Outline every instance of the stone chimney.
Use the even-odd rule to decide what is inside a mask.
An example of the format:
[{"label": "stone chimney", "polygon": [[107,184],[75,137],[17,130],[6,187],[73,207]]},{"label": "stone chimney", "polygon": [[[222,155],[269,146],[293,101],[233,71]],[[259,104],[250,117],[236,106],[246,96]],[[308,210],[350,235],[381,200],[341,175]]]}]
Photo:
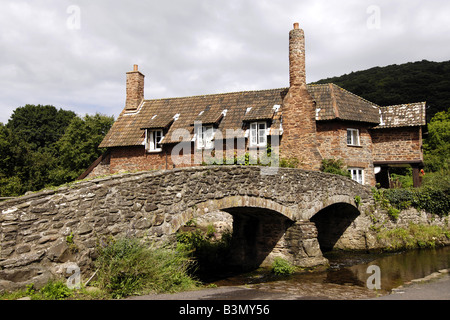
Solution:
[{"label": "stone chimney", "polygon": [[290,31],[289,36],[289,66],[290,86],[306,86],[305,54],[305,42],[304,31],[299,28],[299,23],[294,23],[294,29]]},{"label": "stone chimney", "polygon": [[125,110],[132,111],[137,109],[144,98],[144,76],[138,69],[138,65],[134,65],[133,71],[127,72],[126,85],[126,103]]},{"label": "stone chimney", "polygon": [[294,29],[289,32],[289,69],[290,85],[289,90],[284,98],[282,108],[282,118],[283,134],[280,149],[280,156],[287,159],[292,158],[299,160],[299,167],[308,170],[320,170],[322,158],[319,152],[316,133],[315,106],[315,102],[307,90],[305,66],[305,42],[304,31],[300,29],[298,23],[294,23]]}]

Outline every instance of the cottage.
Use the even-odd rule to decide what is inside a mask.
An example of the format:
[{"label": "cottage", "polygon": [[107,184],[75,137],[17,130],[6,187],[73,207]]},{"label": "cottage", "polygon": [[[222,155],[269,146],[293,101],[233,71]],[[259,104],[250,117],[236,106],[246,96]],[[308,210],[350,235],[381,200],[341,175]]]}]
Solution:
[{"label": "cottage", "polygon": [[205,95],[179,98],[156,99],[144,100],[144,76],[135,64],[133,71],[127,73],[125,107],[99,147],[109,150],[93,164],[82,177],[136,170],[170,169],[175,167],[199,165],[205,161],[205,155],[213,155],[215,160],[224,159],[254,151],[263,152],[270,145],[282,159],[296,159],[300,168],[311,170],[320,170],[322,160],[331,158],[343,160],[353,179],[360,183],[374,186],[377,182],[388,187],[389,168],[393,166],[412,166],[415,186],[421,185],[419,171],[423,165],[422,136],[425,123],[425,102],[383,107],[379,106],[333,84],[307,85],[305,67],[305,39],[303,31],[296,22],[289,34],[289,88]]}]

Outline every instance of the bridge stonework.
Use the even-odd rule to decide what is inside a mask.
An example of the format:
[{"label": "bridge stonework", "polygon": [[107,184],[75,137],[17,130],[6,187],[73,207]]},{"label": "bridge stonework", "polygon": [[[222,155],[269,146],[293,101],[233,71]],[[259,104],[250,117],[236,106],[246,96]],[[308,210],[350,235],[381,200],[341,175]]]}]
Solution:
[{"label": "bridge stonework", "polygon": [[[340,240],[344,238],[356,248],[364,249],[367,244],[365,233],[367,213],[374,206],[370,189],[344,177],[318,172],[284,168],[270,168],[275,171],[268,175],[267,168],[252,166],[212,166],[123,174],[87,181],[83,181],[55,190],[47,190],[17,198],[0,204],[0,289],[20,287],[32,282],[37,286],[44,284],[52,275],[64,275],[68,266],[75,264],[81,269],[83,279],[92,275],[92,262],[96,256],[96,247],[102,237],[115,236],[131,236],[154,239],[159,241],[169,239],[182,226],[190,220],[214,211],[225,211],[233,216],[232,258],[230,264],[250,268],[271,263],[274,257],[281,256],[299,266],[314,266],[327,263],[320,250],[328,245],[338,246]],[[332,230],[326,225],[339,225],[339,221],[332,222],[333,214],[346,223],[337,236],[320,236],[321,230]],[[314,217],[321,216],[328,208],[333,208],[325,220],[315,221]],[[356,195],[362,200],[357,204],[355,200]],[[348,210],[350,219],[345,218]],[[319,239],[327,239],[320,243]]]}]

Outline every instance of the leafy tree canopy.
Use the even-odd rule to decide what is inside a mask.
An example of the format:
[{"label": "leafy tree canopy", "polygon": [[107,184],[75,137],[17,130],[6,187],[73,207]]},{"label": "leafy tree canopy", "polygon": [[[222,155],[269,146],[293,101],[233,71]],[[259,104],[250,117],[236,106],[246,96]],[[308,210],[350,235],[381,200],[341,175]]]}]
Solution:
[{"label": "leafy tree canopy", "polygon": [[56,108],[49,105],[26,105],[15,110],[6,125],[0,124],[0,197],[21,195],[27,191],[36,191],[48,186],[54,186],[75,180],[103,151],[97,147],[108,131],[114,121],[113,117],[98,114],[81,118],[71,111]]}]

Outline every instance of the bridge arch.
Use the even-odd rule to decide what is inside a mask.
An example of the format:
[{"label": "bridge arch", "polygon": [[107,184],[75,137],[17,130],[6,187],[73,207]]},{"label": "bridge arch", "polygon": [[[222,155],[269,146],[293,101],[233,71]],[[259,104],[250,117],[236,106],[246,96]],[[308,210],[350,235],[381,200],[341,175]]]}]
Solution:
[{"label": "bridge arch", "polygon": [[282,255],[284,250],[283,246],[284,236],[286,232],[295,222],[294,220],[296,216],[294,209],[281,205],[274,201],[257,197],[245,196],[231,196],[220,199],[213,199],[197,204],[190,214],[180,215],[185,217],[180,223],[179,228],[192,218],[196,219],[213,212],[224,212],[232,216],[232,235],[230,249],[230,255],[227,260],[227,268],[233,269],[246,270],[254,269],[262,265],[270,265],[276,255]]},{"label": "bridge arch", "polygon": [[354,204],[346,202],[336,202],[325,207],[319,211],[313,216],[309,220],[314,223],[318,232],[318,240],[321,251],[325,252],[333,250],[341,239],[347,230],[355,221],[360,214],[359,209]]}]

